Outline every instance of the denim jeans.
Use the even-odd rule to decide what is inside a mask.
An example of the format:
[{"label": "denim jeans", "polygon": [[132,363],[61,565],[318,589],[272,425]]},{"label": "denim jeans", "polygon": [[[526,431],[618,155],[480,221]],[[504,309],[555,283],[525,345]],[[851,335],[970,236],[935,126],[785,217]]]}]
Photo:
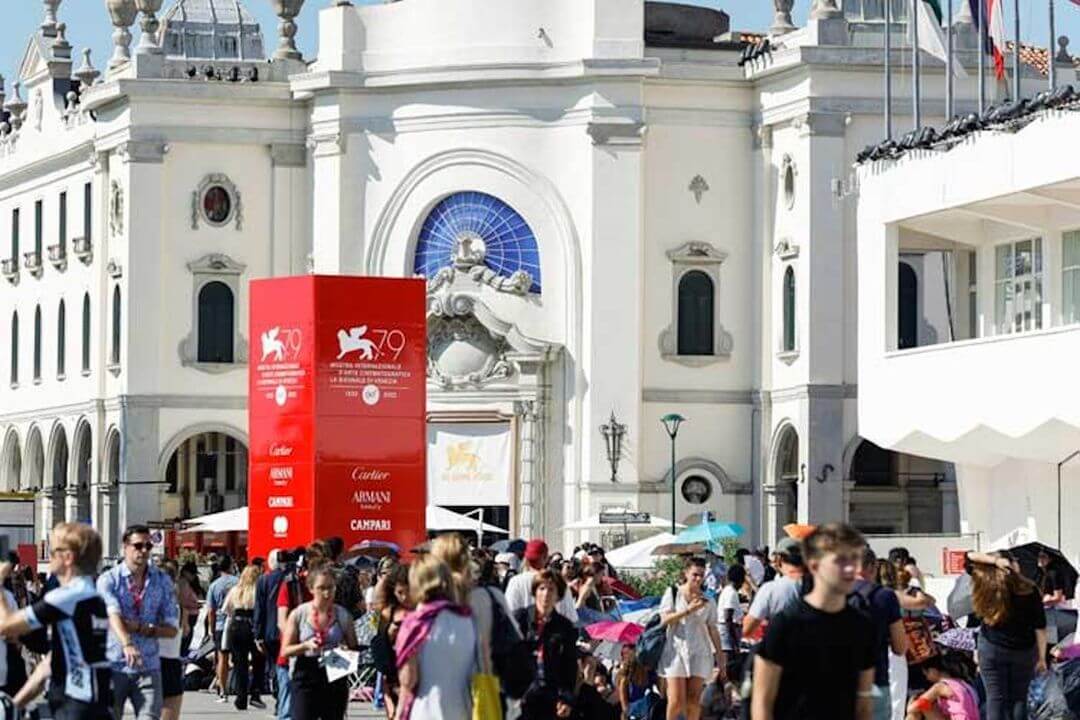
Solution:
[{"label": "denim jeans", "polygon": [[288,668],[275,664],[275,670],[277,682],[277,720],[290,720],[291,716],[291,693],[290,680]]},{"label": "denim jeans", "polygon": [[977,648],[980,672],[986,689],[986,720],[1027,720],[1027,694],[1034,675],[1034,668],[1036,660],[1036,650],[1032,648],[1021,650],[1005,648],[980,639]]},{"label": "denim jeans", "polygon": [[117,718],[123,717],[124,706],[130,700],[136,720],[160,720],[163,701],[162,681],[160,671],[147,672],[132,674],[113,670],[112,677],[113,707]]},{"label": "denim jeans", "polygon": [[888,684],[874,687],[872,714],[873,720],[891,720],[893,709],[892,705],[891,688]]}]

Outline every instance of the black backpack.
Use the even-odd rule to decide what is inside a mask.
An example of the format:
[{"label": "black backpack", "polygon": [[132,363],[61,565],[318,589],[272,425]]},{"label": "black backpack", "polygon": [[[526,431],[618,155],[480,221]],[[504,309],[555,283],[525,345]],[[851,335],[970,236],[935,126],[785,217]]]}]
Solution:
[{"label": "black backpack", "polygon": [[502,605],[490,589],[485,587],[492,609],[492,625],[490,646],[494,673],[499,677],[503,692],[510,698],[520,699],[532,685],[536,674],[536,662],[532,647],[521,636],[516,627],[513,619],[507,614]]},{"label": "black backpack", "polygon": [[[662,654],[667,641],[667,628],[661,625],[661,617],[659,613],[646,624],[644,630],[637,640],[635,646],[635,653],[638,661],[647,668],[654,669],[659,665]],[[670,588],[675,602],[677,602],[677,587],[673,584]]]}]

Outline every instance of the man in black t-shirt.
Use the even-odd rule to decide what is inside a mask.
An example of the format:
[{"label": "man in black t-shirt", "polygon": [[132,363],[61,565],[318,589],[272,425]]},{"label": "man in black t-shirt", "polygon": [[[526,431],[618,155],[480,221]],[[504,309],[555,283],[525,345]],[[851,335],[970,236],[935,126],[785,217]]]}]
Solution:
[{"label": "man in black t-shirt", "polygon": [[812,591],[772,619],[755,659],[751,713],[753,720],[871,720],[874,671],[877,653],[873,623],[866,616],[847,604],[859,571],[864,540],[857,530],[842,524],[827,524],[818,528],[803,541],[803,560],[814,581]]},{"label": "man in black t-shirt", "polygon": [[[97,592],[92,576],[101,558],[102,548],[100,535],[88,525],[77,523],[61,523],[51,533],[51,570],[61,585],[48,592],[36,603],[19,611],[11,606],[0,593],[0,637],[16,638],[43,627],[51,629],[51,678],[48,700],[55,720],[98,720],[111,717],[110,671],[106,657],[108,618],[105,599]],[[6,579],[14,567],[9,562],[0,565],[0,582]]]}]

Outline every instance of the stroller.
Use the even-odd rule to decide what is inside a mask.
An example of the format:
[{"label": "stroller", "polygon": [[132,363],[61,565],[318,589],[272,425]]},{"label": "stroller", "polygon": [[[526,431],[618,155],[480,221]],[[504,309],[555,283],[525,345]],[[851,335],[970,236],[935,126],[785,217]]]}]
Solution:
[{"label": "stroller", "polygon": [[198,647],[189,650],[184,669],[184,691],[194,691],[205,690],[209,688],[215,676],[215,650],[212,636],[206,635]]}]

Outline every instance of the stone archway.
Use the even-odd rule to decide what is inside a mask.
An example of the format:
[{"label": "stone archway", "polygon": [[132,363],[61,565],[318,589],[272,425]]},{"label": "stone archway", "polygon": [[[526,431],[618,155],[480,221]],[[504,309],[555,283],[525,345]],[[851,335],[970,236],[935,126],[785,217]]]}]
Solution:
[{"label": "stone archway", "polygon": [[68,486],[68,478],[70,454],[66,430],[61,424],[57,423],[53,430],[49,441],[47,467],[48,471],[45,484],[42,489],[42,504],[43,530],[49,530],[57,524],[66,521],[64,501],[65,493]]},{"label": "stone archway", "polygon": [[10,429],[4,440],[3,450],[0,455],[0,490],[7,492],[16,492],[22,489],[22,453],[16,429]]},{"label": "stone archway", "polygon": [[784,537],[783,526],[798,521],[798,485],[800,474],[800,459],[799,436],[794,426],[789,423],[784,423],[774,436],[771,474],[769,478],[770,482],[765,488],[769,537],[769,542],[774,545],[778,539]]},{"label": "stone archway", "polygon": [[93,477],[93,447],[92,432],[89,422],[83,420],[78,424],[74,435],[72,461],[66,496],[66,513],[68,521],[91,522],[90,490]]},{"label": "stone archway", "polygon": [[245,506],[247,502],[249,455],[246,435],[230,427],[217,425],[186,428],[175,436],[166,446],[159,463],[159,471],[163,489],[161,501],[161,517],[185,519]]}]

